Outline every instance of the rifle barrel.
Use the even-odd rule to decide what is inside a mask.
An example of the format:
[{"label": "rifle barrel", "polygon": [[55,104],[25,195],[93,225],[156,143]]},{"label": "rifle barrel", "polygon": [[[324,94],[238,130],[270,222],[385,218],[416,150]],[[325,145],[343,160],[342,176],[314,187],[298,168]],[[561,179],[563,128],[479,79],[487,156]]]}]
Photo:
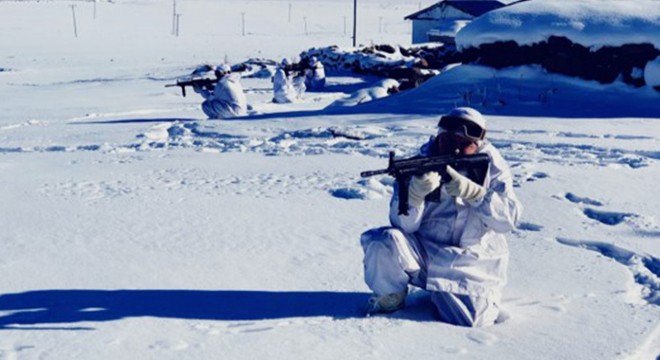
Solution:
[{"label": "rifle barrel", "polygon": [[383,169],[379,170],[365,171],[360,173],[361,177],[369,177],[377,175],[385,174],[389,173],[389,169]]}]

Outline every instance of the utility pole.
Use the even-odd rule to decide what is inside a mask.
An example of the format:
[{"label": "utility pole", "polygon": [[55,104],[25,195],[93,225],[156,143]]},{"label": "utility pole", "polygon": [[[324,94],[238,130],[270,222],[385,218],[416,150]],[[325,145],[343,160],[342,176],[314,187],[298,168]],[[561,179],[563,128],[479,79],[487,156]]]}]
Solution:
[{"label": "utility pole", "polygon": [[182,14],[176,14],[176,32],[175,30],[176,37],[179,37],[180,31],[180,18]]},{"label": "utility pole", "polygon": [[288,5],[288,23],[291,23],[292,8],[292,4],[290,2]]},{"label": "utility pole", "polygon": [[243,12],[241,13],[242,19],[242,36],[245,36],[245,12]]},{"label": "utility pole", "polygon": [[76,5],[70,5],[70,6],[72,10],[73,20],[74,34],[76,38],[78,37],[77,26],[77,24],[75,10]]},{"label": "utility pole", "polygon": [[176,0],[173,0],[172,27],[172,35],[176,35],[177,20],[176,5]]},{"label": "utility pole", "polygon": [[347,20],[346,16],[343,16],[343,35],[346,36],[347,34]]},{"label": "utility pole", "polygon": [[353,47],[356,47],[356,42],[357,24],[357,0],[354,0],[354,13],[353,32]]}]

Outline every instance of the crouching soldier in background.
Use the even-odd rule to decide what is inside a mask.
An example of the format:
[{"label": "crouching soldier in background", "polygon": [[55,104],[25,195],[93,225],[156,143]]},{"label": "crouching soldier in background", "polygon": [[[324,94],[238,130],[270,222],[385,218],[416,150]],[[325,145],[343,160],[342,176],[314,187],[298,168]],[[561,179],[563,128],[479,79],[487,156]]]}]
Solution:
[{"label": "crouching soldier in background", "polygon": [[300,71],[295,67],[291,63],[286,57],[281,63],[277,65],[275,74],[272,80],[273,84],[273,102],[278,103],[288,103],[295,102],[302,99],[302,95],[306,89],[304,72]]},{"label": "crouching soldier in background", "polygon": [[201,72],[205,70],[208,72],[212,71],[217,79],[217,82],[212,90],[197,85],[193,86],[194,91],[206,99],[202,104],[202,109],[207,116],[212,119],[220,119],[246,115],[247,107],[247,103],[243,88],[240,82],[241,77],[240,73],[232,73],[229,65],[225,64],[221,64],[214,68],[205,65],[206,68],[198,68],[192,75],[203,75]]},{"label": "crouching soldier in background", "polygon": [[488,154],[490,162],[483,186],[476,183],[447,166],[448,179],[444,179],[439,202],[427,201],[426,197],[440,186],[441,180],[437,172],[430,172],[410,178],[407,215],[399,214],[397,182],[390,205],[390,226],[370,230],[362,234],[361,242],[364,252],[364,280],[373,292],[368,305],[368,314],[393,312],[404,308],[409,284],[431,291],[431,299],[438,311],[441,321],[457,325],[473,327],[492,325],[499,315],[503,287],[506,282],[509,251],[504,234],[514,229],[522,208],[513,191],[512,178],[508,165],[496,148],[485,139],[486,121],[479,112],[471,108],[456,108],[440,119],[438,134],[421,147],[420,156],[444,155],[470,155],[478,153]]},{"label": "crouching soldier in background", "polygon": [[305,70],[305,84],[307,89],[314,90],[322,90],[324,87],[326,82],[324,66],[316,57],[311,57],[309,61],[309,65]]}]

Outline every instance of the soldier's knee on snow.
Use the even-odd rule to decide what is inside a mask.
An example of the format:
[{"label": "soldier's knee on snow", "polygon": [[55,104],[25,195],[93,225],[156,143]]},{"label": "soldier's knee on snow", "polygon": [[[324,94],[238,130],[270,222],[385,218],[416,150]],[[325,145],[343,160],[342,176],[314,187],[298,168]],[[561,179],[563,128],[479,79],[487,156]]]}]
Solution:
[{"label": "soldier's knee on snow", "polygon": [[470,327],[480,327],[489,326],[494,324],[499,314],[499,308],[496,302],[488,298],[482,298],[443,292],[433,292],[431,298],[440,316],[440,320],[447,323],[459,326]]},{"label": "soldier's knee on snow", "polygon": [[361,234],[360,240],[362,248],[366,252],[368,246],[372,243],[376,242],[385,245],[389,248],[391,248],[392,244],[396,239],[399,235],[396,233],[402,233],[398,229],[391,227],[381,227],[372,229],[371,229]]}]

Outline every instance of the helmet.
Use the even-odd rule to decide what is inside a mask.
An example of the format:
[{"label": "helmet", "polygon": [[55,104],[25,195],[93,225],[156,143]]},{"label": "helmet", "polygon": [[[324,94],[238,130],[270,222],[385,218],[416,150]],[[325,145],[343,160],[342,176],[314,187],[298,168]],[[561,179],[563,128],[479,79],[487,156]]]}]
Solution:
[{"label": "helmet", "polygon": [[452,110],[447,114],[440,118],[438,125],[442,130],[455,133],[461,136],[477,142],[484,139],[486,131],[486,121],[482,114],[473,108],[465,107],[459,107]]}]

